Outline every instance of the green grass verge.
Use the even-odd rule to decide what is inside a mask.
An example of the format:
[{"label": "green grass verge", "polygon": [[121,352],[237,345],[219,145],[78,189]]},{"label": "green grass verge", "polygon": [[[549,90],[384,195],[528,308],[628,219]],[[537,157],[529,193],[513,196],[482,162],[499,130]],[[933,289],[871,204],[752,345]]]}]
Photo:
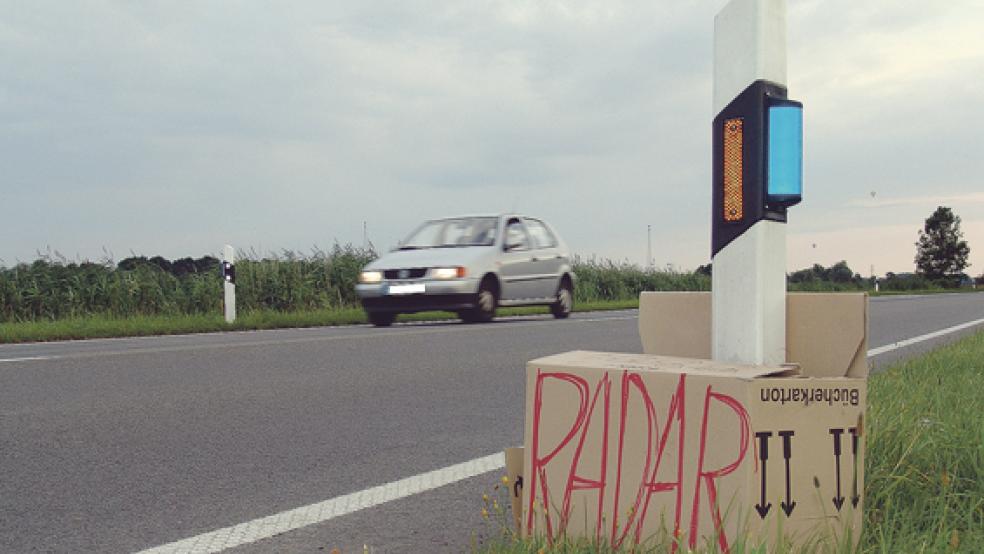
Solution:
[{"label": "green grass verge", "polygon": [[[255,310],[240,314],[235,323],[227,326],[221,315],[186,314],[119,317],[96,315],[79,318],[6,323],[0,323],[0,344],[82,339],[127,337],[288,328],[349,325],[367,323],[363,310],[356,308],[349,309],[277,311],[273,310]],[[630,309],[638,308],[638,298],[621,300],[602,300],[576,303],[576,312]],[[456,319],[456,315],[449,312],[422,312],[424,313],[399,315],[398,322],[417,321],[435,321]],[[498,316],[549,314],[547,307],[523,307],[519,308],[500,308]],[[885,296],[901,294],[923,294],[956,291],[942,290],[868,293],[873,296]]]},{"label": "green grass verge", "polygon": [[984,552],[984,386],[984,333],[980,333],[895,366],[870,378],[868,418],[869,427],[866,475],[865,526],[862,543],[866,552]]},{"label": "green grass verge", "polygon": [[[940,288],[936,289],[914,290],[885,290],[876,292],[872,290],[867,290],[869,296],[897,296],[918,295],[941,294],[956,294],[979,293],[984,292],[984,286],[976,289],[972,288],[946,289]],[[864,292],[859,290],[858,292]]]},{"label": "green grass verge", "polygon": [[[241,314],[233,324],[226,324],[221,315],[204,315],[138,316],[126,318],[99,316],[49,321],[6,323],[0,325],[0,343],[15,343],[100,338],[164,335],[285,328],[291,328],[361,324],[367,322],[364,312],[357,308],[336,310],[318,310],[283,312],[260,310]],[[638,300],[587,302],[576,305],[575,312],[638,308]],[[425,312],[417,314],[402,314],[397,321],[434,321],[456,319],[456,315],[449,312]],[[498,316],[548,314],[547,307],[526,307],[522,308],[503,308],[498,311]]]},{"label": "green grass verge", "polygon": [[[984,552],[984,376],[984,333],[980,333],[892,367],[869,377],[864,527],[858,548],[841,545],[813,544],[796,548],[791,552],[856,552],[865,553]],[[488,527],[481,535],[492,539],[484,545],[474,544],[472,551],[484,554],[558,553],[573,554],[605,552],[584,541],[569,540],[549,548],[540,540],[516,540],[510,525],[506,498],[497,487],[491,499],[476,499],[476,508],[489,517]],[[624,553],[668,552],[666,543],[650,547],[621,549]],[[738,544],[732,551],[766,553],[764,548]],[[717,552],[713,544],[697,552]]]}]

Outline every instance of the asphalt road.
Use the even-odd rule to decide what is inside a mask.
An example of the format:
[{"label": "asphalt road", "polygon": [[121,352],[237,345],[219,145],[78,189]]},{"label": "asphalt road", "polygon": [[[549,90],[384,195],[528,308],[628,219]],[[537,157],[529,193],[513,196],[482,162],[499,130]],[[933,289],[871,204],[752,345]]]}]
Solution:
[{"label": "asphalt road", "polygon": [[[525,361],[536,357],[573,349],[640,352],[635,311],[576,314],[565,322],[543,317],[513,318],[485,325],[449,323],[408,324],[380,330],[364,326],[0,346],[0,552],[132,552],[168,543],[491,454],[522,441]],[[460,552],[499,527],[481,520],[481,493],[490,490],[502,472],[492,472],[236,548],[240,552],[326,552],[337,546],[344,552],[361,552],[366,544],[375,552]],[[875,348],[984,317],[984,294],[872,298],[869,348]],[[875,367],[973,331],[969,329],[876,356]]]}]

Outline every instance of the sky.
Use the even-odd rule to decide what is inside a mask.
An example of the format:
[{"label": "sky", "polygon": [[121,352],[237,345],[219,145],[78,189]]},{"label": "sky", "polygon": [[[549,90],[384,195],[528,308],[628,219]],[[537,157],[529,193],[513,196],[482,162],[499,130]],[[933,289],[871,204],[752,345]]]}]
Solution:
[{"label": "sky", "polygon": [[[688,271],[710,260],[711,153],[713,19],[725,1],[547,1],[212,2],[0,1],[0,233],[0,265],[10,266],[50,251],[71,260],[118,260],[133,254],[174,258],[220,253],[224,243],[261,254],[363,244],[364,234],[378,250],[388,250],[424,219],[472,213],[520,212],[550,221],[578,255],[645,265],[650,226],[654,264]],[[919,228],[937,206],[946,204],[961,218],[973,275],[984,273],[984,9],[980,0],[936,2],[892,0],[788,0],[788,96],[804,103],[804,200],[789,213],[787,256],[789,270],[844,260],[863,275],[912,271]]]}]

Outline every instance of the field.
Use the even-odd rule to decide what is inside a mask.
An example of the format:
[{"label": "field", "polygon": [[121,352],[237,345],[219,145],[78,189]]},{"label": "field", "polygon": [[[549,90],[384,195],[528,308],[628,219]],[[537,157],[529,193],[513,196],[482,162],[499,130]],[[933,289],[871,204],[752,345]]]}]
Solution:
[{"label": "field", "polygon": [[[261,257],[255,253],[241,252],[237,264],[237,322],[228,326],[222,319],[222,281],[217,258],[167,260],[160,257],[132,257],[120,261],[76,262],[45,254],[32,263],[21,263],[11,267],[0,267],[0,343],[85,338],[146,335],[365,323],[354,289],[360,269],[377,255],[373,249],[336,245],[328,250],[314,249],[309,255],[290,251]],[[575,258],[574,269],[578,278],[575,293],[575,310],[635,308],[641,291],[709,291],[712,278],[704,271],[689,272],[667,269],[642,269],[634,264],[594,258]],[[790,291],[868,291],[872,282],[854,274],[842,262],[829,268],[818,266],[789,275]],[[921,278],[887,280],[883,289],[910,292],[917,286],[921,292],[944,292]],[[447,318],[454,314],[430,313],[400,316],[401,320]],[[522,313],[546,313],[541,309],[500,310],[503,315]]]},{"label": "field", "polygon": [[[867,414],[867,442],[864,525],[858,548],[843,544],[820,542],[793,549],[774,549],[768,552],[836,553],[845,552],[871,553],[984,552],[984,395],[984,333],[980,333],[892,367],[869,378],[869,404]],[[540,541],[517,540],[508,522],[508,503],[498,494],[502,490],[490,488],[491,500],[476,499],[476,509],[488,517],[488,528],[476,534],[474,551],[485,554],[612,552],[574,539],[549,547]],[[668,543],[618,550],[627,553],[668,552]],[[732,551],[767,553],[763,545],[740,544]],[[716,552],[713,544],[699,552]]]},{"label": "field", "polygon": [[[117,263],[76,263],[44,257],[34,262],[0,269],[0,343],[99,337],[128,336],[365,323],[354,289],[359,270],[377,255],[371,250],[337,245],[329,251],[317,250],[306,256],[291,251],[268,257],[246,256],[237,263],[237,321],[229,326],[222,319],[222,282],[215,258],[188,259],[171,262],[158,258],[127,259]],[[705,275],[667,270],[643,270],[631,265],[605,261],[576,259],[574,266],[578,277],[575,302],[577,310],[635,308],[640,290],[709,290],[710,278]],[[454,317],[446,312],[401,316],[402,320]],[[500,309],[500,314],[546,313],[545,309]]]},{"label": "field", "polygon": [[[98,316],[105,318],[128,318],[136,316],[218,314],[222,312],[222,283],[216,258],[186,259],[191,263],[181,264],[157,258],[127,259],[117,263],[111,261],[74,263],[45,256],[32,263],[0,269],[0,323],[50,321]],[[288,252],[263,258],[248,256],[237,262],[237,310],[242,313],[260,310],[285,312],[356,307],[354,286],[359,270],[376,255],[372,251],[336,245],[331,251],[316,250],[309,255]]]}]

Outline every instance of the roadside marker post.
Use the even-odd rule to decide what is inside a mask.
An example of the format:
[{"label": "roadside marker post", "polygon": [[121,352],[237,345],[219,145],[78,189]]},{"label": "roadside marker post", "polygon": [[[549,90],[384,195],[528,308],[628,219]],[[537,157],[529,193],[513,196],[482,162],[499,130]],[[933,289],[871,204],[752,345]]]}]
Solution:
[{"label": "roadside marker post", "polygon": [[802,104],[786,99],[786,0],[731,0],[714,19],[713,140],[712,237],[712,358],[719,361],[758,364],[783,364],[786,360],[786,208],[800,201],[802,185]]},{"label": "roadside marker post", "polygon": [[235,291],[235,267],[234,250],[231,245],[224,245],[222,265],[222,273],[224,285],[224,309],[225,321],[228,323],[234,323],[236,316]]}]

